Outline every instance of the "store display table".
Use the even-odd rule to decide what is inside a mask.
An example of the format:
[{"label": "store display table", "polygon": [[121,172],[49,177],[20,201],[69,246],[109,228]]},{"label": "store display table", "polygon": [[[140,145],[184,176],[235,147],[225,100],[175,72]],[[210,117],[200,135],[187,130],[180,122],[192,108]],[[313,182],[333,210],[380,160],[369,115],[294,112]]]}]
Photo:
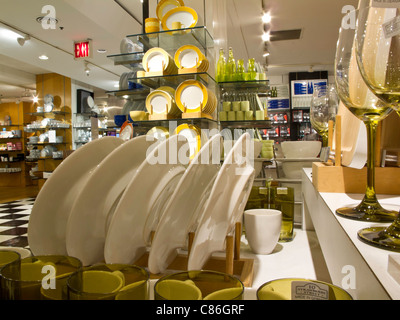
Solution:
[{"label": "store display table", "polygon": [[[294,277],[331,282],[328,271],[323,259],[322,252],[317,239],[315,232],[311,231],[306,231],[299,229],[295,229],[295,236],[293,241],[285,243],[278,243],[273,252],[268,255],[257,255],[253,254],[244,235],[241,237],[241,258],[245,258],[254,259],[254,270],[252,286],[245,288],[244,300],[256,300],[256,293],[258,288],[266,282],[277,279]],[[153,293],[153,289],[156,279],[150,279],[150,299],[154,298]],[[220,255],[217,252],[215,256]]]},{"label": "store display table", "polygon": [[[390,224],[378,223],[371,223],[347,219],[337,216],[334,211],[341,207],[359,203],[363,199],[363,194],[325,193],[319,193],[314,187],[312,180],[312,169],[304,168],[302,175],[302,189],[304,200],[305,229],[315,231],[319,241],[333,284],[343,287],[356,299],[363,300],[400,299],[400,285],[388,271],[389,257],[399,257],[400,253],[393,252],[373,247],[360,241],[357,235],[358,230],[371,226],[386,226]],[[400,196],[377,195],[379,200],[383,207],[400,209]]]}]

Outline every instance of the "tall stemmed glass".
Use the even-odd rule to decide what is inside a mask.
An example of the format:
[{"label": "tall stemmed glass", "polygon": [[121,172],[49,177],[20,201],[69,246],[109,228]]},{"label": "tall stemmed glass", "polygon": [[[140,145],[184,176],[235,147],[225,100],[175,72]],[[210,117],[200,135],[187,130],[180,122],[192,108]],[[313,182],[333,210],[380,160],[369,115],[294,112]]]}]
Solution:
[{"label": "tall stemmed glass", "polygon": [[[360,10],[358,20],[356,34],[356,53],[358,65],[364,80],[370,89],[381,99],[387,103],[400,115],[400,36],[399,23],[400,19],[399,10],[399,5],[391,1],[388,8],[367,7]],[[394,222],[388,227],[375,227],[362,229],[358,233],[359,238],[363,241],[371,245],[388,250],[400,252],[400,216],[398,216]]]},{"label": "tall stemmed glass", "polygon": [[368,88],[363,81],[356,62],[354,41],[355,37],[355,30],[350,28],[346,29],[341,28],[339,32],[335,62],[335,80],[339,97],[343,103],[355,116],[363,121],[367,129],[368,144],[367,161],[367,185],[365,194],[361,203],[354,207],[346,207],[335,210],[339,216],[351,219],[374,222],[392,222],[396,217],[397,212],[386,210],[380,205],[375,192],[375,153],[376,131],[379,122],[389,115],[392,110],[389,105],[378,99]]},{"label": "tall stemmed glass", "polygon": [[319,88],[315,88],[310,109],[310,121],[313,128],[322,138],[322,146],[327,148],[328,144],[328,137],[329,121],[334,121],[337,113],[339,103],[339,99],[337,95],[335,86],[331,85],[327,87]]}]

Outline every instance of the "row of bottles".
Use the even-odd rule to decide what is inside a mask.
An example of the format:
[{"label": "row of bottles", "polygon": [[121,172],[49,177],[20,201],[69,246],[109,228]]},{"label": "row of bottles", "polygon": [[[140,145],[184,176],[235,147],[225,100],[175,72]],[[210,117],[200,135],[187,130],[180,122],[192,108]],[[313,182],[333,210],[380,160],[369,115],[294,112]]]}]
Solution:
[{"label": "row of bottles", "polygon": [[245,210],[258,209],[274,209],[282,212],[282,223],[279,241],[282,242],[289,242],[293,240],[294,236],[293,229],[294,231],[294,188],[290,187],[283,187],[271,186],[271,181],[269,178],[266,182],[266,187],[253,186],[246,204]]},{"label": "row of bottles", "polygon": [[278,97],[278,92],[276,87],[272,87],[270,91],[270,95],[271,99],[273,97]]},{"label": "row of bottles", "polygon": [[217,63],[216,72],[216,81],[219,82],[247,81],[261,80],[265,80],[266,78],[265,74],[260,75],[257,71],[255,63],[255,59],[249,59],[248,62],[247,68],[245,68],[243,59],[238,59],[237,64],[233,54],[233,49],[229,47],[228,59],[225,58],[225,54],[223,49],[220,49],[219,54],[219,58]]}]

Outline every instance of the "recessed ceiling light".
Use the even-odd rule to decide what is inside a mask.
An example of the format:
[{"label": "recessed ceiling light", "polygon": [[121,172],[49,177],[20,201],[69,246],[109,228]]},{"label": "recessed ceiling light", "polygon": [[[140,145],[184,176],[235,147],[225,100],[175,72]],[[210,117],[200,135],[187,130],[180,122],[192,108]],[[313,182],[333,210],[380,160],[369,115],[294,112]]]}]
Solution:
[{"label": "recessed ceiling light", "polygon": [[58,23],[58,19],[57,19],[53,17],[51,17],[47,15],[48,16],[40,16],[36,18],[36,20],[38,23],[42,23],[43,22],[49,24],[56,24]]},{"label": "recessed ceiling light", "polygon": [[97,52],[100,53],[105,53],[108,51],[105,49],[98,49]]},{"label": "recessed ceiling light", "polygon": [[262,36],[262,40],[266,42],[270,41],[270,34],[268,31],[266,34],[265,32]]},{"label": "recessed ceiling light", "polygon": [[43,55],[39,56],[39,59],[42,60],[48,60],[49,58],[49,57],[45,55]]},{"label": "recessed ceiling light", "polygon": [[262,21],[266,24],[269,24],[270,23],[272,18],[269,12],[265,13],[264,13],[262,17]]}]

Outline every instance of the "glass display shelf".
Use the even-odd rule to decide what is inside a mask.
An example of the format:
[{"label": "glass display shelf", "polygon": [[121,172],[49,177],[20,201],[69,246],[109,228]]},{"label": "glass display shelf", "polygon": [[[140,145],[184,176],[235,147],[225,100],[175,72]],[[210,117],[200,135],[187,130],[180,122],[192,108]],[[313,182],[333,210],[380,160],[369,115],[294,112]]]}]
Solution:
[{"label": "glass display shelf", "polygon": [[128,35],[127,38],[131,40],[131,41],[140,45],[141,44],[147,49],[158,47],[162,48],[167,51],[177,50],[179,48],[184,45],[193,45],[205,49],[214,48],[214,40],[205,26],[197,26],[192,28],[178,29],[173,31],[162,31],[151,33]]},{"label": "glass display shelf", "polygon": [[66,142],[53,142],[55,143],[49,142],[41,142],[33,143],[27,142],[27,145],[33,146],[37,146],[52,145],[64,145],[68,143]]},{"label": "glass display shelf", "polygon": [[54,160],[62,160],[65,158],[61,157],[40,157],[36,159],[38,160],[42,160],[42,161],[51,159]]},{"label": "glass display shelf", "polygon": [[153,127],[159,126],[168,128],[173,131],[180,125],[185,123],[200,126],[201,128],[212,127],[216,128],[218,123],[217,120],[214,120],[206,118],[175,118],[177,119],[159,120],[153,120],[135,121],[131,123],[135,128],[140,127],[152,128]]},{"label": "glass display shelf", "polygon": [[21,152],[24,150],[20,149],[18,150],[0,150],[0,153],[4,153],[15,152]]},{"label": "glass display shelf", "polygon": [[162,86],[168,86],[176,88],[178,86],[183,82],[187,80],[195,80],[199,81],[205,85],[210,90],[214,92],[217,84],[215,80],[209,73],[205,72],[200,72],[198,73],[187,73],[181,74],[163,75],[140,77],[133,79],[129,79],[129,81],[137,82],[142,85],[152,89],[156,89]]},{"label": "glass display shelf", "polygon": [[0,164],[4,164],[17,163],[23,162],[25,160],[14,160],[12,161],[0,161]]},{"label": "glass display shelf", "polygon": [[98,114],[94,112],[88,112],[86,113],[75,113],[76,116],[81,116],[79,115],[86,117],[103,118],[106,116],[103,114]]},{"label": "glass display shelf", "polygon": [[17,124],[12,124],[10,125],[0,125],[1,128],[4,128],[5,126],[5,128],[18,127],[23,125]]},{"label": "glass display shelf", "polygon": [[221,88],[223,90],[241,90],[268,91],[270,88],[269,84],[269,80],[253,80],[249,81],[241,81],[223,82],[219,82],[218,84]]},{"label": "glass display shelf", "polygon": [[220,125],[222,128],[243,129],[248,129],[257,128],[268,129],[272,127],[272,125],[271,120],[253,120],[251,121],[220,121]]},{"label": "glass display shelf", "polygon": [[71,127],[66,125],[62,127],[49,126],[47,127],[40,127],[28,128],[24,128],[24,131],[28,133],[32,133],[38,131],[56,130],[65,130],[70,128]]},{"label": "glass display shelf", "polygon": [[134,53],[125,53],[110,55],[106,57],[112,60],[113,60],[115,66],[120,65],[122,65],[130,69],[130,70],[135,71],[143,70],[142,61],[144,54],[144,52],[138,52]]},{"label": "glass display shelf", "polygon": [[[131,100],[145,100],[147,96],[150,92],[150,89],[146,87],[146,88],[135,89],[127,90],[123,90],[107,91],[106,93],[110,95],[112,95],[116,97],[125,98]],[[137,82],[136,80],[135,78],[135,82]]]},{"label": "glass display shelf", "polygon": [[21,170],[17,171],[3,171],[1,168],[0,170],[0,174],[14,174],[23,172]]},{"label": "glass display shelf", "polygon": [[69,114],[69,112],[61,111],[53,111],[49,112],[35,112],[27,113],[28,115],[37,116],[45,117],[47,115],[51,115],[49,114],[56,115],[65,115]]}]

